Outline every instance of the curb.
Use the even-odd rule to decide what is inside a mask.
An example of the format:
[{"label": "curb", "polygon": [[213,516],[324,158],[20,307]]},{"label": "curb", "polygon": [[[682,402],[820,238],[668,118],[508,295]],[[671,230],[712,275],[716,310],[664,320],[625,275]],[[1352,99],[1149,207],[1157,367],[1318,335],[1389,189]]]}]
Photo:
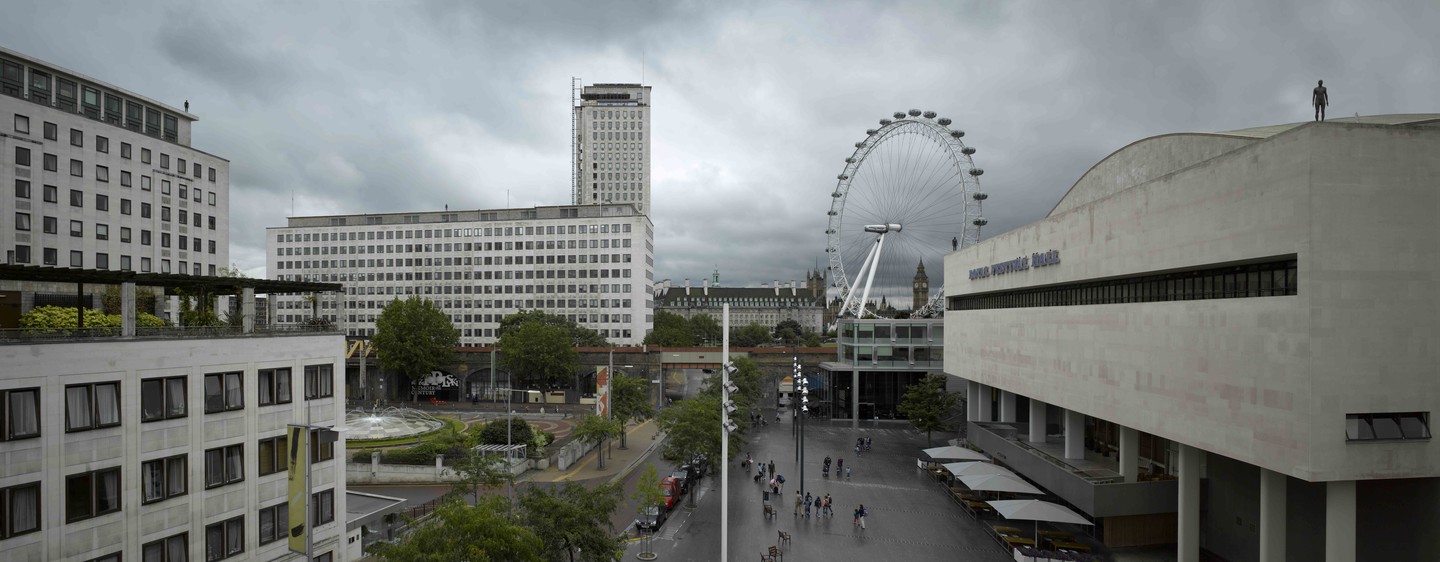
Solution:
[{"label": "curb", "polygon": [[[618,472],[607,481],[607,484],[612,484],[629,476],[645,457],[649,456],[654,449],[664,442],[666,436],[657,426],[656,431],[656,436],[652,443],[625,468]],[[653,423],[653,420],[648,420],[649,423]]]}]

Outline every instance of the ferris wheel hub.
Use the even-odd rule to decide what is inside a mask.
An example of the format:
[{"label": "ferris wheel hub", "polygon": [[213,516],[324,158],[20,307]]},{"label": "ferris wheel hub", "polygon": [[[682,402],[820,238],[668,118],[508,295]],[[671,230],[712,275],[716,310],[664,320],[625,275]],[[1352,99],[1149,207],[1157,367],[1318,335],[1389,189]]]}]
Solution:
[{"label": "ferris wheel hub", "polygon": [[881,234],[888,232],[900,232],[902,229],[902,224],[891,223],[889,224],[883,224],[867,225],[863,227],[866,232]]}]

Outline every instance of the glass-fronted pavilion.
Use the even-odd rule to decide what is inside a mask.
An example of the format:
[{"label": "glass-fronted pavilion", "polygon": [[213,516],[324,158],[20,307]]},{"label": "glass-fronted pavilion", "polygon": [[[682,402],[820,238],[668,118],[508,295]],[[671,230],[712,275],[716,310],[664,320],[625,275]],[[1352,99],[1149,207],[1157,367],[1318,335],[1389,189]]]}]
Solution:
[{"label": "glass-fronted pavilion", "polygon": [[811,407],[816,416],[852,421],[905,419],[897,408],[909,385],[917,382],[927,374],[942,372],[944,343],[944,318],[892,319],[852,319],[839,320],[836,361],[822,363],[819,367],[819,380],[811,382]]}]

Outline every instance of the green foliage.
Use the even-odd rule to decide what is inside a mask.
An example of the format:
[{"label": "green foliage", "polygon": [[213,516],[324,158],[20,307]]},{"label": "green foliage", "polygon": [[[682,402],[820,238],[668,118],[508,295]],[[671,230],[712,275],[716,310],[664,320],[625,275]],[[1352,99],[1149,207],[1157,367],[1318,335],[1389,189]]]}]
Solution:
[{"label": "green foliage", "polygon": [[[27,331],[35,333],[62,333],[77,329],[78,323],[76,309],[72,307],[50,306],[35,307],[19,317],[19,326]],[[106,314],[98,310],[83,308],[84,322],[85,328],[106,328],[113,329],[118,333],[122,322],[120,314]],[[162,327],[166,323],[161,319],[151,314],[137,311],[136,327]]]},{"label": "green foliage", "polygon": [[690,323],[681,315],[661,310],[655,312],[653,329],[644,339],[644,344],[671,347],[690,347],[696,345],[696,341]]},{"label": "green foliage", "polygon": [[480,431],[479,438],[480,443],[487,444],[497,444],[502,445],[507,443],[507,419],[510,427],[509,442],[513,444],[528,444],[533,442],[535,438],[532,428],[524,419],[517,417],[504,418],[487,422]]},{"label": "green foliage", "polygon": [[791,346],[797,345],[801,342],[802,336],[805,330],[796,320],[790,319],[779,321],[775,327],[773,333],[774,337],[786,345]]},{"label": "green foliage", "polygon": [[461,560],[472,562],[543,562],[552,559],[543,539],[535,532],[508,516],[508,507],[504,497],[494,497],[481,500],[472,508],[456,497],[448,500],[439,507],[432,518],[420,524],[413,534],[396,543],[377,543],[373,552],[380,560],[398,562],[451,562]]},{"label": "green foliage", "polygon": [[[615,374],[611,380],[611,416],[622,424],[648,419],[654,415],[654,408],[650,394],[651,383],[648,379],[620,374]],[[622,449],[626,448],[626,435],[623,431],[620,436]]]},{"label": "green foliage", "polygon": [[[121,314],[122,300],[122,288],[117,285],[111,285],[106,287],[105,291],[102,297],[102,309],[108,314]],[[135,297],[137,314],[148,314],[155,309],[157,298],[155,292],[149,288],[136,287]]]},{"label": "green foliage", "polygon": [[718,320],[707,314],[697,314],[690,319],[690,326],[695,338],[700,345],[710,345],[708,346],[720,345],[723,338],[723,328]]},{"label": "green foliage", "polygon": [[403,300],[395,299],[385,306],[376,321],[376,332],[372,340],[380,365],[384,369],[400,373],[414,380],[422,378],[441,366],[454,362],[459,341],[459,330],[454,328],[449,318],[429,300],[413,296]]},{"label": "green foliage", "polygon": [[[613,438],[623,433],[623,427],[619,420],[603,418],[593,413],[587,413],[576,425],[572,432],[576,439],[586,443],[598,444],[607,439]],[[603,449],[597,451],[599,462],[599,468],[603,468],[604,464]]]},{"label": "green foliage", "polygon": [[[763,392],[761,380],[764,374],[757,364],[750,358],[741,356],[731,356],[731,362],[736,366],[736,372],[730,375],[729,380],[737,387],[737,391],[729,396],[736,407],[736,411],[730,415],[739,424],[741,420],[748,420],[748,415],[756,410],[760,402]],[[718,371],[706,377],[701,392],[721,397],[722,375]]]},{"label": "green foliage", "polygon": [[[646,467],[641,474],[632,498],[637,504],[637,514],[643,514],[646,508],[652,506],[656,506],[663,511],[664,494],[660,489],[661,480],[654,463],[647,463]],[[654,533],[648,533],[645,537],[645,552],[650,553]]]},{"label": "green foliage", "polygon": [[757,323],[753,323],[746,326],[733,328],[731,329],[730,342],[732,348],[747,347],[755,347],[771,342],[772,340],[770,329],[763,325]]},{"label": "green foliage", "polygon": [[615,485],[602,485],[591,489],[575,482],[567,482],[551,488],[534,485],[526,486],[519,498],[519,519],[522,524],[536,534],[546,546],[546,560],[581,560],[589,562],[611,562],[617,559],[616,553],[623,550],[624,541],[610,522],[622,494]]},{"label": "green foliage", "polygon": [[553,384],[568,381],[578,367],[579,355],[574,349],[571,335],[565,327],[544,321],[524,321],[504,332],[497,343],[502,366],[511,372],[525,388],[533,388],[541,384]]},{"label": "green foliage", "polygon": [[945,391],[946,375],[938,374],[930,374],[907,389],[898,408],[901,413],[905,415],[917,430],[927,432],[927,447],[933,431],[947,431],[951,429],[944,421],[945,416],[958,404],[959,395]]},{"label": "green foliage", "polygon": [[606,347],[610,345],[608,341],[602,337],[594,330],[581,326],[561,315],[552,314],[537,310],[522,310],[501,319],[497,331],[497,337],[503,338],[505,334],[527,323],[538,322],[543,324],[562,328],[568,333],[572,347]]},{"label": "green foliage", "polygon": [[[719,459],[721,446],[721,397],[717,394],[703,392],[694,397],[678,402],[673,406],[661,410],[656,422],[667,436],[662,446],[662,457],[673,462],[686,461],[697,454],[704,454],[711,459]],[[739,431],[731,433],[730,451],[732,459],[743,444],[739,432],[744,430],[743,424]]]},{"label": "green foliage", "polygon": [[483,454],[467,447],[455,460],[451,465],[460,477],[454,486],[455,490],[463,492],[469,491],[478,503],[480,496],[481,487],[495,487],[505,483],[511,479],[513,475],[509,472],[507,463],[503,457],[497,454]]}]

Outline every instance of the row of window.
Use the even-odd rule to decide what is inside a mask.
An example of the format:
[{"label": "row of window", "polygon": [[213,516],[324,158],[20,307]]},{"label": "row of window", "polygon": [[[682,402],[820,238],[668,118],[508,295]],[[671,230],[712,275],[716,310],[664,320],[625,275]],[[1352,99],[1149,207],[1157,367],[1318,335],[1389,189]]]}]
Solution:
[{"label": "row of window", "polygon": [[[175,214],[181,226],[192,225],[197,228],[202,227],[203,214],[197,211],[191,212],[181,208]],[[14,192],[17,199],[30,199],[32,196],[31,181],[16,179]],[[85,208],[85,191],[71,188],[68,193],[68,202],[71,207]],[[97,211],[110,212],[110,195],[96,193],[93,198],[93,206]],[[59,187],[52,185],[43,185],[43,202],[58,204]],[[133,211],[132,201],[127,198],[120,198],[119,212],[123,215],[131,215]],[[142,201],[140,204],[141,218],[152,218],[152,203]],[[162,222],[171,222],[171,206],[162,204],[160,216]],[[216,230],[217,218],[214,214],[208,217],[209,230]]]},{"label": "row of window", "polygon": [[74,80],[58,74],[52,78],[50,71],[30,67],[27,89],[25,66],[17,62],[0,59],[0,93],[28,100],[46,107],[53,107],[68,112],[81,114],[93,119],[173,142],[178,142],[178,120],[175,115],[147,106],[136,100],[126,98],[113,91]]},{"label": "row of window", "polygon": [[[187,174],[198,180],[206,169],[200,162],[194,162],[188,167],[186,159],[177,157],[175,171],[179,177],[187,177]],[[28,116],[16,113],[14,117],[13,126],[16,133],[31,135],[30,120]],[[71,128],[69,132],[69,145],[79,148],[85,148],[85,134],[81,129]],[[58,142],[58,124],[46,121],[43,124],[43,137],[47,140]],[[95,134],[94,139],[95,152],[110,154],[110,142],[108,137]],[[171,170],[171,155],[161,152],[157,161],[161,170]],[[133,152],[131,143],[121,142],[119,153],[122,159],[131,159]],[[142,164],[152,164],[152,149],[141,147],[140,152],[140,160]],[[217,169],[208,166],[208,181],[213,182],[217,181]]]},{"label": "row of window", "polygon": [[[511,285],[514,290],[484,289],[480,287],[498,287],[481,285],[474,286],[473,290],[463,285],[436,286],[434,292],[424,291],[427,294],[512,294],[548,293],[559,294],[569,293],[578,294],[631,294],[632,284],[617,284],[543,285]],[[359,286],[351,285],[346,288],[347,295],[388,295],[405,294],[404,287],[386,286]],[[356,274],[343,280],[358,283],[397,280],[383,274]],[[383,308],[385,301],[360,301],[349,299],[346,306],[365,308]],[[295,298],[279,302],[292,304],[281,308],[308,308],[308,304],[301,306],[302,301]],[[467,300],[463,305],[458,301],[452,306],[469,308],[472,304]],[[451,301],[446,300],[442,307],[451,307]],[[331,308],[330,303],[324,302],[321,308]]]},{"label": "row of window", "polygon": [[1298,289],[1298,269],[1296,257],[1292,255],[1244,265],[1210,266],[1169,273],[1141,275],[1097,281],[948,297],[947,309],[956,311],[1013,308],[1092,305],[1295,295]]},{"label": "row of window", "polygon": [[332,233],[328,232],[276,233],[276,243],[378,240],[439,238],[558,235],[628,233],[632,232],[632,225],[628,223],[615,223],[611,224],[529,226],[523,227],[504,227],[404,230],[396,230]]},{"label": "row of window", "polygon": [[644,119],[644,110],[599,110],[591,109],[591,119]]},{"label": "row of window", "polygon": [[[540,279],[545,278],[568,279],[627,279],[632,277],[632,268],[622,269],[578,269],[505,271],[506,279]],[[370,275],[357,273],[325,273],[277,274],[277,280],[287,280],[337,282],[357,279],[362,275]],[[393,281],[441,281],[440,272],[405,272],[393,274]],[[277,262],[277,269],[322,269],[327,267],[320,260]],[[423,287],[405,286],[405,294],[433,294],[444,290],[427,285]],[[488,286],[481,285],[476,287],[497,287],[496,289],[474,289],[482,294],[502,291],[498,287],[511,285],[502,285]],[[387,272],[385,280],[392,280]],[[400,294],[398,287],[395,294]],[[459,294],[475,294],[463,292]],[[380,280],[377,273],[376,281]]]},{"label": "row of window", "polygon": [[[69,253],[69,267],[105,270],[111,269],[110,254],[106,252],[97,252],[93,254],[93,259],[88,266],[85,261],[85,252],[72,249]],[[32,247],[28,245],[17,245],[6,253],[9,263],[26,264],[33,263]],[[189,270],[191,275],[202,275],[202,264],[198,262],[192,264],[184,260],[179,260],[177,272],[182,274]],[[42,265],[58,266],[58,248],[42,248]],[[118,269],[122,271],[134,271],[131,255],[119,255]],[[153,261],[151,257],[141,257],[138,272],[151,273]],[[160,273],[171,273],[171,259],[160,259]],[[208,265],[210,276],[216,276],[216,265],[212,264]],[[128,242],[128,238],[122,240]],[[215,253],[213,249],[210,253]]]},{"label": "row of window", "polygon": [[[76,475],[67,478],[66,491],[67,523],[119,511],[119,468]],[[0,540],[39,531],[41,526],[40,482],[34,482],[0,489],[0,508],[4,509],[0,522]],[[245,516],[241,515],[208,525],[205,529],[205,561],[221,560],[242,554],[244,550],[244,528]],[[262,508],[257,512],[258,542],[263,545],[286,539],[289,528],[289,506],[287,502]],[[141,560],[145,562],[182,562],[188,560],[188,533],[180,533],[141,545]],[[328,489],[311,494],[312,527],[335,521],[334,490]],[[93,559],[88,562],[120,562],[121,556],[117,553]],[[313,560],[331,560],[328,552]],[[76,517],[81,512],[89,515]]]},{"label": "row of window", "polygon": [[[462,338],[470,339],[481,338],[494,338],[496,330],[492,328],[478,329],[464,328],[460,330]],[[629,329],[601,329],[595,330],[603,338],[617,338],[630,339],[633,332]],[[352,328],[347,330],[347,336],[375,336],[375,328]],[[573,321],[584,322],[583,318],[577,321],[575,315],[562,315]],[[474,343],[462,340],[462,344]]]},{"label": "row of window", "polygon": [[[178,234],[178,248],[183,251],[188,249],[198,253],[206,249],[205,240],[199,237],[192,237]],[[33,226],[30,213],[16,212],[16,231],[30,232]],[[44,234],[58,235],[58,217],[42,216],[42,230]],[[105,241],[110,240],[110,224],[96,222],[92,231],[96,240]],[[85,222],[80,220],[69,220],[69,236],[83,238],[85,234]],[[132,243],[132,227],[120,227],[118,239],[120,243]],[[139,240],[141,245],[148,246],[152,244],[151,230],[141,228]],[[159,245],[163,248],[171,248],[172,234],[162,231]],[[208,254],[215,254],[217,249],[216,240],[208,240]],[[46,265],[54,265],[53,261],[47,260]]]},{"label": "row of window", "polygon": [[644,141],[644,132],[618,131],[594,131],[592,134],[592,141]]},{"label": "row of window", "polygon": [[[84,431],[121,425],[120,381],[104,382],[68,385],[64,388],[66,432]],[[41,436],[40,415],[40,389],[35,388],[0,390],[0,442]],[[146,422],[187,417],[188,413],[187,388],[188,376],[141,379],[141,421]],[[205,414],[244,409],[243,375],[239,372],[204,374],[203,383]],[[259,406],[291,403],[290,368],[260,369],[256,379]],[[307,400],[334,397],[333,364],[305,366],[304,395]]]},{"label": "row of window", "polygon": [[421,253],[457,253],[525,250],[558,250],[627,248],[631,247],[631,239],[572,240],[480,243],[412,244],[375,245],[275,247],[276,256],[390,254],[411,255]]},{"label": "row of window", "polygon": [[[176,191],[172,193],[172,183],[168,180],[161,179],[161,194],[165,196],[177,195],[182,200],[189,199],[197,203],[205,201],[207,192],[198,188],[191,189],[187,184],[176,184]],[[110,167],[96,164],[94,172],[95,181],[102,183],[110,183]],[[72,159],[68,162],[70,176],[83,178],[85,168],[83,160]],[[44,154],[43,169],[49,172],[58,172],[58,158],[52,154]],[[20,166],[30,166],[29,150],[22,147],[16,147],[16,163]],[[132,172],[121,170],[119,178],[120,187],[134,187]],[[25,181],[23,187],[17,180],[16,189],[16,198],[29,198],[29,181]],[[152,177],[148,175],[140,175],[140,190],[149,192],[153,189]],[[211,190],[208,194],[208,206],[217,206],[217,193]],[[55,188],[47,184],[47,188]],[[47,202],[56,202],[48,199]]]},{"label": "row of window", "polygon": [[1428,422],[1429,412],[1405,412],[1401,413],[1380,413],[1346,414],[1346,441],[1426,440],[1431,438]]}]

